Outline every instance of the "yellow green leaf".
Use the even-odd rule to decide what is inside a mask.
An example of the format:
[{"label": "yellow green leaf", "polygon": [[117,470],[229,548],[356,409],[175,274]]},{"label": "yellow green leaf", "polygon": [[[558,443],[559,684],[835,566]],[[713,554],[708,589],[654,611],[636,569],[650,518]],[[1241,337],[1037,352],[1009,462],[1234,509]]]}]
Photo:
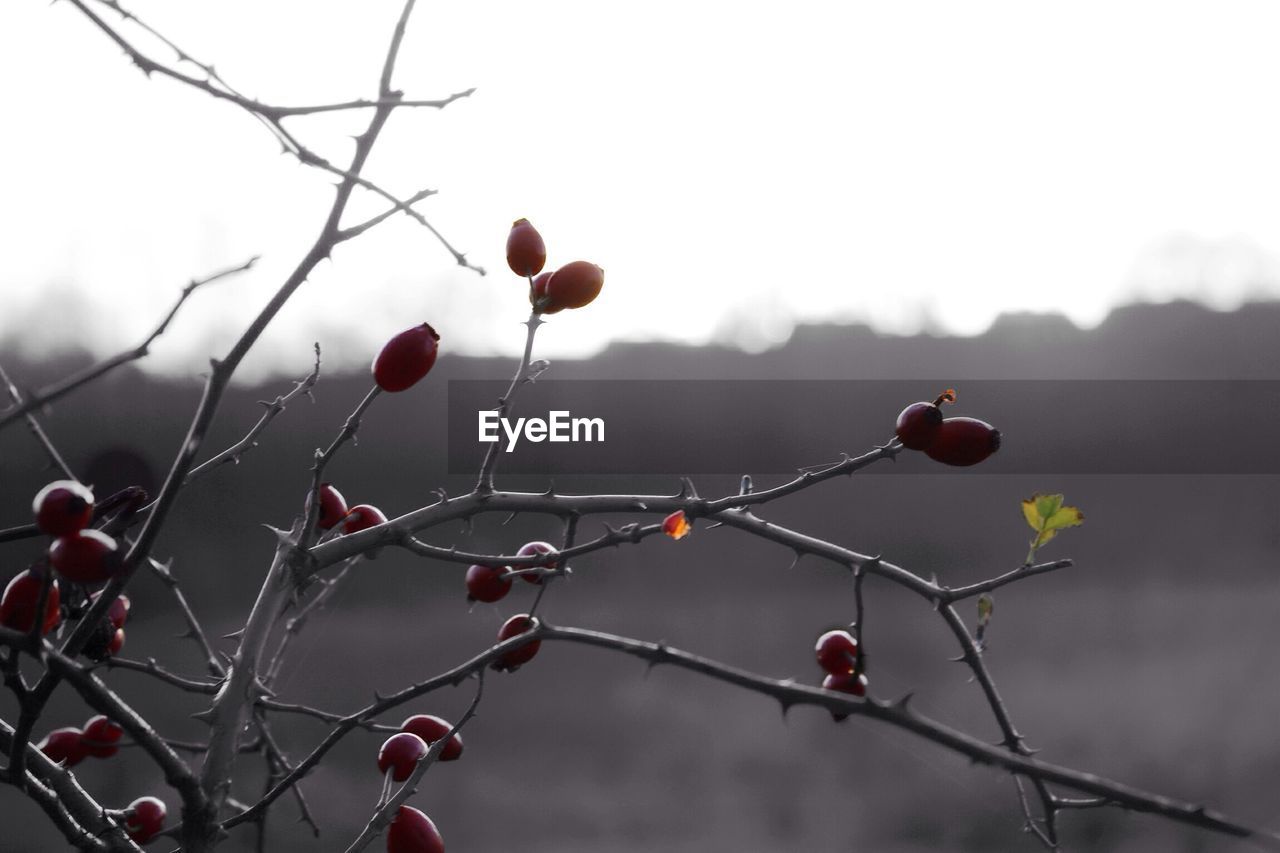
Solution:
[{"label": "yellow green leaf", "polygon": [[1083,513],[1077,508],[1068,506],[1060,508],[1045,518],[1044,528],[1049,531],[1053,531],[1082,524],[1084,519]]},{"label": "yellow green leaf", "polygon": [[1057,535],[1057,530],[1051,529],[1046,529],[1039,532],[1032,545],[1033,550],[1038,549],[1047,543]]},{"label": "yellow green leaf", "polygon": [[1033,530],[1040,531],[1042,520],[1036,508],[1036,497],[1022,501],[1022,508],[1026,521]]},{"label": "yellow green leaf", "polygon": [[1041,519],[1050,519],[1061,507],[1064,499],[1062,494],[1054,494],[1050,495],[1035,495],[1036,506],[1036,510]]}]

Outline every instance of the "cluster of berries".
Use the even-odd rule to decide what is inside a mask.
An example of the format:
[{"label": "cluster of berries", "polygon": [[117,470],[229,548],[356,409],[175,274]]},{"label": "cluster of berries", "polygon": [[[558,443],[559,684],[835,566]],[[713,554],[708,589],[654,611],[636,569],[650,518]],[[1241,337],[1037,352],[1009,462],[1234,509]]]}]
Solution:
[{"label": "cluster of berries", "polygon": [[554,314],[566,309],[581,308],[591,303],[601,292],[604,281],[604,270],[594,263],[580,260],[571,262],[554,271],[543,271],[547,255],[543,238],[527,219],[522,218],[514,222],[508,236],[506,250],[508,265],[516,275],[529,279],[530,284],[529,299],[532,307],[539,314]]},{"label": "cluster of berries", "polygon": [[[45,559],[11,579],[0,597],[0,625],[20,632],[32,632],[37,625],[42,636],[56,629],[63,619],[63,591],[58,579],[48,579],[46,563],[65,580],[75,584],[97,584],[112,578],[120,566],[115,541],[103,532],[87,527],[93,520],[95,505],[91,489],[70,479],[47,484],[34,498],[33,511],[37,528],[54,538]],[[87,641],[83,652],[93,660],[102,660],[121,651],[125,640],[124,626],[131,605],[127,597],[120,596],[112,601],[107,617]],[[96,602],[100,592],[90,596],[90,603]],[[40,603],[42,594],[44,598],[43,611]]]},{"label": "cluster of berries", "polygon": [[[68,768],[75,766],[88,757],[107,759],[117,754],[124,729],[105,716],[99,715],[89,719],[82,728],[68,727],[52,730],[36,747],[50,760]],[[136,799],[123,811],[124,827],[130,839],[139,844],[147,843],[162,830],[167,812],[164,802],[157,798],[148,796]]]},{"label": "cluster of berries", "polygon": [[[378,770],[396,782],[405,782],[435,742],[449,735],[453,726],[442,718],[430,715],[414,715],[402,722],[399,731],[384,742],[377,756]],[[389,828],[387,836],[387,853],[443,853],[444,847],[442,837],[431,819],[420,810],[407,806],[401,806]],[[454,733],[448,740],[439,756],[439,761],[452,761],[461,758],[464,746],[460,734]]]}]

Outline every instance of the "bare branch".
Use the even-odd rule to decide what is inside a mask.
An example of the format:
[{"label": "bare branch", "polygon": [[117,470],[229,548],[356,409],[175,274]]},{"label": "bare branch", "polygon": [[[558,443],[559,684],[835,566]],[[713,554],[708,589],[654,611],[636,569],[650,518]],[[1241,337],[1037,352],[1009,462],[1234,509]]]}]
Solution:
[{"label": "bare branch", "polygon": [[144,357],[149,353],[151,344],[166,331],[168,326],[191,294],[201,287],[232,275],[250,270],[259,258],[255,256],[243,264],[217,272],[202,279],[189,282],[183,289],[178,299],[156,328],[138,345],[62,380],[34,394],[24,402],[0,414],[0,430],[17,419],[62,397],[95,380],[118,367]]}]

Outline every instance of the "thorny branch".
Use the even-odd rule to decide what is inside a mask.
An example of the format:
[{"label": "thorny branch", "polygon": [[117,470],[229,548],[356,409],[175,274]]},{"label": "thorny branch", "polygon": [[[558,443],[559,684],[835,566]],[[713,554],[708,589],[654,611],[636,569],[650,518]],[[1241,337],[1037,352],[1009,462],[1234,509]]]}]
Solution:
[{"label": "thorny branch", "polygon": [[[426,189],[403,200],[361,175],[390,113],[401,107],[441,108],[471,94],[471,89],[439,100],[407,100],[391,83],[414,0],[405,0],[383,62],[376,98],[284,107],[249,98],[114,0],[67,0],[147,74],[158,74],[245,110],[267,126],[289,155],[339,178],[335,196],[314,243],[223,359],[214,361],[199,406],[151,511],[125,557],[124,567],[59,648],[32,634],[0,629],[5,683],[19,701],[18,726],[0,723],[0,746],[11,758],[2,780],[25,790],[79,850],[136,851],[109,813],[29,742],[32,727],[58,683],[64,680],[92,707],[116,720],[159,768],[183,800],[183,823],[172,831],[190,853],[210,851],[230,827],[264,819],[274,800],[292,790],[306,819],[315,825],[297,784],[343,736],[356,729],[387,731],[378,716],[416,697],[478,676],[476,695],[454,732],[471,720],[481,699],[484,669],[510,650],[537,639],[583,644],[685,669],[773,698],[783,706],[813,705],[838,714],[873,718],[1013,775],[1029,829],[1049,848],[1057,849],[1056,817],[1060,811],[1114,806],[1140,811],[1280,849],[1280,838],[1206,809],[1036,759],[1016,728],[981,654],[954,604],[1014,582],[1072,566],[1069,560],[1024,566],[967,586],[949,587],[883,560],[766,521],[754,511],[768,503],[896,456],[903,446],[893,440],[860,456],[811,469],[770,490],[747,489],[710,500],[699,497],[688,482],[675,495],[571,495],[501,491],[494,487],[497,445],[490,446],[472,492],[427,506],[359,533],[315,542],[318,487],[326,464],[355,431],[378,389],[366,395],[329,448],[317,455],[307,516],[281,535],[273,561],[228,666],[223,665],[169,570],[149,555],[182,487],[203,472],[238,459],[293,398],[309,392],[319,373],[319,348],[315,371],[273,402],[243,439],[199,466],[194,464],[232,374],[278,312],[334,248],[402,212],[429,229],[461,265],[477,270],[413,206],[434,194]],[[640,543],[663,527],[631,521],[579,545],[578,524],[586,515],[664,515],[676,511],[845,566],[854,574],[860,666],[865,608],[862,583],[871,575],[899,584],[934,606],[955,637],[964,662],[980,687],[1003,738],[994,746],[915,712],[907,700],[861,699],[752,673],[661,644],[539,622],[532,631],[495,645],[461,665],[344,715],[277,699],[269,690],[294,634],[325,602],[355,559],[388,544],[440,562],[502,565],[551,578],[565,572],[568,559],[618,545]],[[187,678],[149,661],[113,660],[107,666],[134,670],[213,703],[201,716],[211,727],[208,744],[187,744],[163,738],[90,668],[75,661],[90,632],[144,561],[172,589],[213,680]],[[539,566],[546,558],[479,554],[429,544],[414,535],[445,523],[492,512],[549,514],[565,521],[564,543],[554,567]],[[53,461],[71,474],[32,413],[124,364],[144,357],[194,290],[215,280],[250,268],[256,259],[189,284],[163,320],[142,343],[27,398],[0,372],[14,405],[0,414],[0,428],[25,417]],[[369,116],[346,167],[333,165],[306,146],[283,123],[290,117],[359,110]],[[329,734],[301,761],[292,763],[272,736],[268,715],[277,713],[303,714],[330,724]],[[203,79],[150,58],[90,8],[90,2],[110,10],[204,73]],[[262,750],[268,765],[266,791],[258,802],[246,806],[231,796],[231,775],[238,754]],[[378,809],[347,853],[356,853],[381,833],[449,739],[439,739],[406,784]],[[274,655],[265,655],[275,622],[309,576],[336,563],[345,566],[288,624]],[[498,411],[506,416],[521,385],[531,380],[532,347],[541,316],[530,315],[524,353]],[[392,206],[355,225],[342,225],[354,189],[372,191]],[[19,652],[45,664],[44,674],[29,688],[17,664]],[[205,756],[198,773],[177,754],[177,748]],[[1035,817],[1023,787],[1025,779],[1040,799],[1041,815]],[[0,542],[27,534],[16,528],[0,533]],[[258,728],[255,740],[240,741],[249,723]],[[1060,796],[1051,785],[1082,796]],[[224,806],[239,810],[221,821]]]}]

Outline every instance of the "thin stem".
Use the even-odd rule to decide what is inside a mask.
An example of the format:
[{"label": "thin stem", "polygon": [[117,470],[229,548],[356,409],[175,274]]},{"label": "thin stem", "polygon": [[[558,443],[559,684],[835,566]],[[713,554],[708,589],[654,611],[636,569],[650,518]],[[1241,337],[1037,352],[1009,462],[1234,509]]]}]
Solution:
[{"label": "thin stem", "polygon": [[[499,401],[498,409],[499,419],[504,418],[510,413],[516,392],[529,375],[534,340],[537,330],[544,322],[535,309],[526,322],[527,332],[524,351],[516,372],[507,391]],[[499,442],[489,443],[480,471],[475,491],[482,494],[493,492],[493,476],[499,450]]]}]

